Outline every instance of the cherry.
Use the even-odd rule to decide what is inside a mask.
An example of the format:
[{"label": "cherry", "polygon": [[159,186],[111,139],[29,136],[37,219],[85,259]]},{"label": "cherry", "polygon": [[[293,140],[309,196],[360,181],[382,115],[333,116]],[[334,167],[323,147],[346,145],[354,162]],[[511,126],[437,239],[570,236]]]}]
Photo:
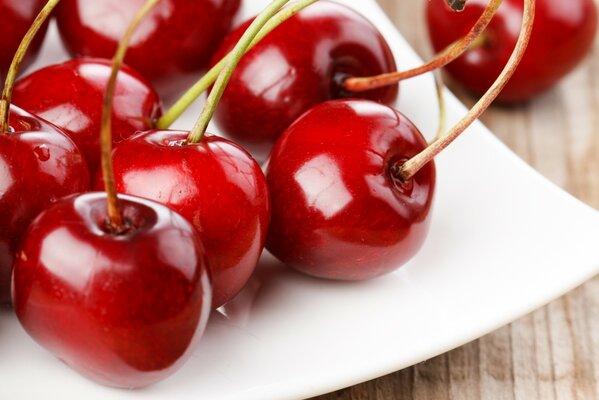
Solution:
[{"label": "cherry", "polygon": [[101,131],[102,170],[106,183],[106,193],[93,193],[65,198],[43,212],[31,225],[15,262],[13,276],[13,300],[16,314],[26,331],[43,346],[80,373],[102,384],[126,388],[135,388],[149,385],[167,377],[180,367],[191,355],[206,325],[211,305],[211,288],[202,244],[193,226],[177,213],[158,203],[128,196],[117,197],[111,165],[112,132],[111,127],[112,105],[119,70],[129,41],[136,28],[159,0],[148,0],[139,10],[118,47],[102,104]]},{"label": "cherry", "polygon": [[[126,62],[155,84],[161,94],[170,93],[177,89],[177,76],[184,73],[195,72],[206,66],[211,55],[222,38],[228,32],[240,5],[240,0],[162,0],[143,24],[130,45]],[[143,0],[124,1],[120,0],[63,0],[57,11],[57,21],[61,36],[69,52],[74,56],[85,56],[111,58],[132,17],[142,4]]]},{"label": "cherry", "polygon": [[[355,11],[341,4],[325,1],[321,1],[308,7],[286,21],[261,41],[243,57],[228,86],[216,112],[216,120],[227,135],[251,150],[260,153],[268,150],[277,137],[298,117],[314,105],[330,99],[354,95],[343,90],[342,85],[344,79],[350,76],[367,76],[394,71],[396,67],[391,51],[381,35],[373,25]],[[239,27],[226,38],[213,58],[214,63],[228,53],[249,25],[250,20]],[[359,94],[359,96],[387,103],[395,100],[398,90],[396,84],[388,87]]]},{"label": "cherry", "polygon": [[[0,0],[0,38],[2,38],[0,45],[0,73],[5,76],[17,49],[27,31],[32,24],[37,14],[43,7],[46,2],[45,0]],[[23,67],[26,67],[32,63],[39,53],[45,34],[47,27],[46,23],[40,32],[32,43],[26,56],[23,62]]]},{"label": "cherry", "polygon": [[[243,288],[253,272],[264,247],[270,215],[268,193],[265,178],[259,166],[246,151],[228,140],[214,136],[205,136],[199,144],[186,143],[189,132],[155,130],[138,134],[119,144],[113,151],[116,191],[161,202],[183,215],[196,227],[204,244],[213,282],[213,307],[217,308],[230,300]],[[98,179],[96,187],[101,188],[103,183]]]},{"label": "cherry", "polygon": [[[111,70],[110,60],[82,58],[55,65],[48,66],[20,79],[15,86],[13,98],[14,103],[64,129],[80,148],[88,163],[91,173],[95,175],[100,163],[100,152],[99,137],[102,101]],[[160,98],[150,84],[134,70],[125,66],[118,75],[117,89],[114,101],[112,120],[114,132],[113,143],[118,143],[136,132],[151,129],[155,121],[162,113]]]},{"label": "cherry", "polygon": [[[535,25],[527,52],[514,75],[498,98],[499,102],[508,103],[524,101],[550,88],[580,63],[591,48],[597,28],[597,8],[594,0],[572,0],[565,2],[558,0],[538,0]],[[448,72],[459,82],[475,94],[484,93],[491,85],[507,61],[518,38],[518,27],[522,20],[523,0],[505,0],[499,9],[497,14],[485,32],[483,42],[446,67]],[[452,12],[444,0],[432,0],[427,3],[427,14],[428,30],[435,50],[441,50],[463,35],[480,15],[487,2],[486,0],[471,0],[466,3],[465,11],[458,13]]]},{"label": "cherry", "polygon": [[427,164],[406,183],[398,175],[402,164],[426,147],[426,142],[416,127],[402,114],[387,106],[365,100],[350,99],[330,101],[311,109],[286,130],[276,143],[266,167],[266,175],[272,203],[272,217],[266,248],[283,262],[307,274],[329,279],[356,280],[372,278],[396,269],[408,260],[419,250],[427,234],[435,185],[435,168],[432,162]]},{"label": "cherry", "polygon": [[76,145],[59,129],[17,107],[11,106],[10,124],[10,133],[0,135],[0,302],[7,302],[10,298],[10,277],[14,255],[28,225],[37,215],[52,203],[64,196],[89,190],[89,175],[86,164]]},{"label": "cherry", "polygon": [[150,201],[121,196],[120,200],[127,226],[123,233],[115,233],[107,227],[106,194],[91,193],[61,200],[41,214],[31,225],[14,265],[13,300],[15,311],[25,330],[39,343],[78,372],[102,384],[126,388],[142,387],[167,377],[180,367],[191,354],[206,325],[209,314],[211,292],[201,244],[193,227],[182,217],[163,206]]}]

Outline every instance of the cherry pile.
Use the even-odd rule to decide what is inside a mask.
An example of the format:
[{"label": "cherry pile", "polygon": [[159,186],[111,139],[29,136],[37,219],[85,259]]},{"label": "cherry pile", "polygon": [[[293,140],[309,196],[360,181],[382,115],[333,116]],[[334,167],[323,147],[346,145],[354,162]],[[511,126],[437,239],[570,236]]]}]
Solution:
[{"label": "cherry pile", "polygon": [[[143,387],[168,377],[189,359],[205,328],[211,311],[231,301],[249,281],[265,248],[289,267],[316,277],[339,280],[364,280],[394,271],[418,253],[427,236],[436,185],[434,157],[447,146],[497,98],[506,102],[524,100],[556,83],[582,59],[592,43],[596,28],[596,9],[592,0],[573,0],[560,18],[553,10],[559,0],[513,0],[467,1],[464,12],[456,13],[447,0],[428,1],[428,23],[437,57],[414,70],[398,71],[391,49],[374,25],[352,9],[329,0],[273,0],[261,14],[231,29],[241,0],[29,1],[30,16],[19,13],[25,0],[0,0],[0,71],[7,79],[0,103],[0,301],[11,302],[22,326],[36,341],[80,373],[101,384],[125,388]],[[483,94],[476,106],[455,126],[428,144],[413,122],[392,106],[399,94],[397,82],[447,65],[448,71],[475,93]],[[50,15],[55,15],[62,40],[74,59],[44,67],[16,80],[17,72],[37,55]],[[204,90],[210,93],[197,125],[184,132],[167,128]],[[201,79],[167,110],[162,100],[178,92],[190,73]],[[212,116],[230,140],[205,132]],[[537,2],[538,31],[531,31]],[[262,167],[251,155],[261,159],[270,154]]]}]

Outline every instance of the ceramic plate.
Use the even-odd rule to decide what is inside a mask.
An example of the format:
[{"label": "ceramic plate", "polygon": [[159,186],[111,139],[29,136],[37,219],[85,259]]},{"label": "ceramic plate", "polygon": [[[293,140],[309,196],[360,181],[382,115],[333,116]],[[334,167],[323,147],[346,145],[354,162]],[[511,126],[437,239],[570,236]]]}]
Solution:
[{"label": "ceramic plate", "polygon": [[[0,313],[0,399],[60,398],[64,400],[161,399],[259,400],[304,398],[325,393],[390,373],[452,349],[496,329],[554,299],[595,275],[599,270],[599,214],[548,182],[503,146],[488,130],[478,123],[438,159],[438,190],[430,235],[420,254],[396,273],[368,282],[345,284],[312,279],[287,270],[266,256],[253,280],[235,303],[213,317],[199,348],[191,360],[173,377],[146,390],[130,392],[102,387],[80,377],[32,341],[22,329],[10,311]],[[403,83],[398,108],[413,119],[423,132],[430,134],[436,130],[436,97],[430,76]],[[391,44],[401,68],[417,65],[420,61],[373,0],[344,1],[364,14],[379,27]],[[50,63],[65,58],[53,28],[40,63]],[[447,110],[454,121],[466,110],[450,95]],[[245,1],[244,17],[259,10],[267,0]],[[190,128],[197,108],[177,125]]]}]

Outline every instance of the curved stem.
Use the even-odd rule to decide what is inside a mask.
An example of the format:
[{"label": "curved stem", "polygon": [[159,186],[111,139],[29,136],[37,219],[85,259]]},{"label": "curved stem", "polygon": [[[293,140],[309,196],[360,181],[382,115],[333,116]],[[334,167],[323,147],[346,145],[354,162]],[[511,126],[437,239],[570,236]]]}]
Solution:
[{"label": "curved stem", "polygon": [[514,50],[508,62],[500,75],[490,88],[481,98],[461,121],[460,121],[445,135],[436,140],[424,150],[409,160],[401,167],[400,178],[406,181],[412,178],[417,172],[450,144],[470,125],[485,111],[505,86],[515,71],[523,56],[530,40],[535,14],[535,0],[525,0],[524,7],[522,25],[520,34]]},{"label": "curved stem", "polygon": [[127,229],[126,222],[119,204],[116,189],[113,167],[112,156],[112,105],[115,92],[118,74],[123,63],[130,40],[139,25],[153,8],[160,0],[147,0],[145,4],[139,9],[120,42],[112,61],[112,68],[104,96],[101,121],[101,156],[102,172],[107,195],[108,211],[108,226],[113,233],[120,233]]},{"label": "curved stem", "polygon": [[10,107],[14,85],[17,76],[22,62],[30,46],[36,35],[59,2],[61,0],[49,0],[39,13],[33,22],[31,26],[23,38],[16,52],[9,69],[6,78],[0,101],[0,134],[8,133],[9,129],[9,117]]},{"label": "curved stem", "polygon": [[197,122],[188,137],[188,143],[199,143],[202,139],[219,102],[236,67],[243,56],[247,51],[253,40],[262,28],[289,0],[273,0],[255,19],[250,25],[244,33],[228,58],[225,66],[219,75]]},{"label": "curved stem", "polygon": [[[231,56],[232,52],[230,52],[215,65],[197,82],[169,109],[163,115],[158,121],[156,126],[160,129],[165,129],[171,126],[196,99],[213,84]],[[266,23],[252,41],[246,52],[250,50],[265,37],[281,24],[308,6],[319,0],[297,0],[291,3],[279,12]]]},{"label": "curved stem", "polygon": [[503,0],[491,0],[478,20],[468,33],[467,35],[450,45],[428,62],[418,67],[404,71],[383,74],[371,77],[363,77],[349,78],[344,81],[344,89],[350,92],[360,92],[367,91],[395,84],[403,80],[417,76],[443,67],[456,59],[471,48],[472,44],[484,31],[496,13]]},{"label": "curved stem", "polygon": [[439,109],[439,124],[435,140],[439,138],[444,134],[446,130],[447,120],[447,114],[445,98],[444,93],[444,87],[442,78],[440,72],[437,70],[433,72],[434,76],[437,96]]}]

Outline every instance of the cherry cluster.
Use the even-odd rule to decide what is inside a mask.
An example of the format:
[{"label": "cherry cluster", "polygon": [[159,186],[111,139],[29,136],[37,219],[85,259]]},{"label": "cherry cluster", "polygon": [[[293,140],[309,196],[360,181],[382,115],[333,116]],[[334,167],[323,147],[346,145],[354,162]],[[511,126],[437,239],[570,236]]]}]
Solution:
[{"label": "cherry cluster", "polygon": [[[345,5],[325,0],[274,0],[264,12],[230,31],[241,0],[94,0],[0,0],[0,73],[7,78],[0,105],[0,301],[11,302],[22,325],[35,340],[80,373],[100,383],[123,388],[143,387],[168,377],[189,358],[206,325],[210,312],[233,299],[249,280],[265,247],[285,264],[312,276],[340,280],[361,280],[383,275],[400,267],[418,252],[427,235],[435,189],[434,156],[450,144],[497,97],[504,102],[522,101],[550,87],[574,67],[590,49],[596,30],[597,14],[593,0],[536,0],[518,0],[468,0],[461,14],[450,6],[465,3],[440,0],[427,1],[429,31],[438,56],[420,68],[398,72],[390,47],[372,23]],[[404,115],[390,106],[398,98],[398,81],[447,65],[454,78],[483,97],[461,123],[428,144],[415,125]],[[63,43],[74,59],[45,67],[15,81],[18,68],[32,62],[39,50],[50,15],[54,15]],[[211,92],[199,122],[189,131],[168,130],[169,125],[206,89]],[[204,69],[210,70],[164,113],[162,99],[182,94],[182,81]],[[212,116],[230,140],[204,132]],[[531,31],[535,13],[538,30]],[[268,158],[262,167],[256,159]]]}]

